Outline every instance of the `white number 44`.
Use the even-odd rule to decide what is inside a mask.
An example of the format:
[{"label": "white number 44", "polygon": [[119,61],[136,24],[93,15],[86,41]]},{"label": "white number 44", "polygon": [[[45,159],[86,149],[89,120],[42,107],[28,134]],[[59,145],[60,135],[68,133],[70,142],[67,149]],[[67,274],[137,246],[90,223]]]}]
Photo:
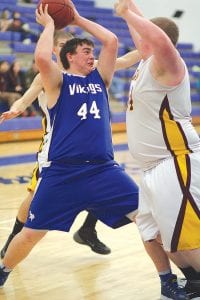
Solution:
[{"label": "white number 44", "polygon": [[[77,114],[80,118],[81,116],[81,120],[87,119],[88,110],[87,103],[83,103],[79,110],[78,110]],[[89,110],[89,113],[94,115],[94,119],[99,119],[101,118],[99,113],[100,111],[97,107],[96,101],[93,101],[91,106]]]}]

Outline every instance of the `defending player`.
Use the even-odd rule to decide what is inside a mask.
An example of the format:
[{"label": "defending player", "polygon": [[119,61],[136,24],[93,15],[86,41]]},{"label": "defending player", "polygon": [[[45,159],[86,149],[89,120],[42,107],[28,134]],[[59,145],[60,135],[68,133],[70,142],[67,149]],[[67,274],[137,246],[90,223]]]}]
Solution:
[{"label": "defending player", "polygon": [[200,169],[200,138],[191,123],[191,105],[189,76],[187,68],[176,47],[179,35],[178,27],[171,19],[159,17],[150,21],[144,17],[133,0],[119,0],[116,6],[117,13],[124,18],[128,26],[134,42],[141,55],[142,60],[132,81],[130,92],[130,99],[127,111],[127,124],[128,140],[130,151],[142,170],[141,177],[139,212],[137,216],[137,222],[143,240],[149,239],[149,231],[154,239],[159,230],[165,250],[171,252],[173,256],[182,260],[182,270],[188,280],[188,290],[191,286],[191,293],[190,297],[199,296],[200,290],[200,191],[199,187]]}]

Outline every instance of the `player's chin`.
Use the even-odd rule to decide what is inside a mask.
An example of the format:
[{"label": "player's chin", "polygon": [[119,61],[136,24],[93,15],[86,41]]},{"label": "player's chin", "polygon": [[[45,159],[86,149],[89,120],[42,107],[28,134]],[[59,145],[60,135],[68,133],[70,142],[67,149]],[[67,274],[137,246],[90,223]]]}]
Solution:
[{"label": "player's chin", "polygon": [[86,71],[87,75],[91,73],[94,69],[94,66],[92,65],[90,65],[88,66]]}]

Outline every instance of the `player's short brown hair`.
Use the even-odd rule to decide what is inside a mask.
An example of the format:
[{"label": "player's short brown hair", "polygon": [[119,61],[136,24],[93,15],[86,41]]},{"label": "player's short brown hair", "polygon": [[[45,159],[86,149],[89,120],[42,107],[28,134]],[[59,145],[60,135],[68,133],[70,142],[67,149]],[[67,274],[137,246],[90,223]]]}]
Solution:
[{"label": "player's short brown hair", "polygon": [[170,39],[175,46],[177,46],[176,45],[178,41],[179,35],[179,29],[176,23],[172,20],[168,18],[164,17],[155,17],[157,18],[153,18],[149,20],[156,25],[164,31]]}]

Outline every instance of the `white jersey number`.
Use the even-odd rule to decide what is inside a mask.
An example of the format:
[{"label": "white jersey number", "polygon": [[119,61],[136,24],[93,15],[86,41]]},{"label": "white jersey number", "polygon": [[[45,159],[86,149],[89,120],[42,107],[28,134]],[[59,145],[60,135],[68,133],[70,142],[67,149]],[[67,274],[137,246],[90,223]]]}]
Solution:
[{"label": "white jersey number", "polygon": [[[88,110],[87,103],[83,103],[79,110],[78,110],[77,114],[80,118],[81,116],[81,120],[87,119]],[[101,118],[99,113],[100,111],[97,107],[96,101],[93,101],[91,106],[89,110],[89,113],[93,115],[94,115],[94,119],[99,119]]]}]

